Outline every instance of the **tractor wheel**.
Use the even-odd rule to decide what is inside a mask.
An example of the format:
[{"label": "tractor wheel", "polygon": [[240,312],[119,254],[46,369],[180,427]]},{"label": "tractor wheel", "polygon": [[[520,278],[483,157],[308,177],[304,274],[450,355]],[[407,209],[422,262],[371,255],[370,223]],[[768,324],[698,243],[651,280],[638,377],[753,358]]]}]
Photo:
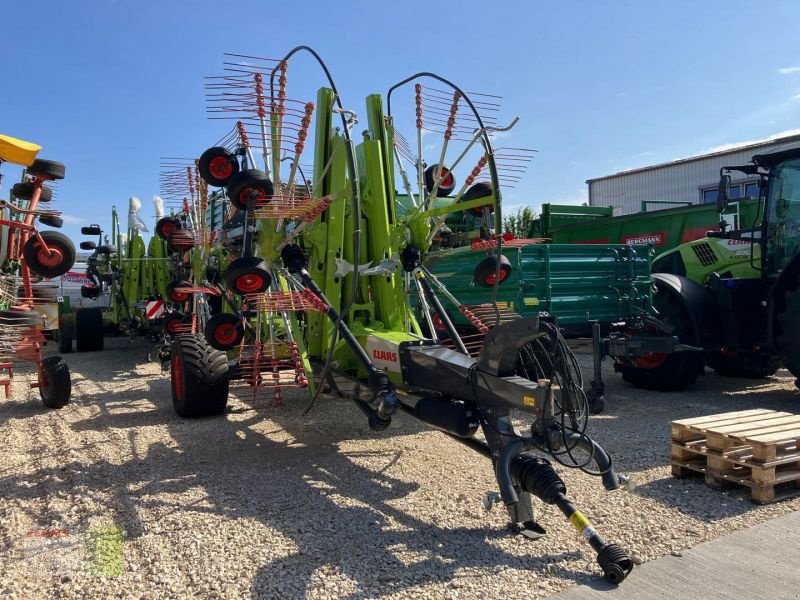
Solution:
[{"label": "tractor wheel", "polygon": [[221,313],[213,316],[209,319],[205,327],[204,334],[207,341],[213,348],[224,351],[232,349],[238,346],[244,337],[245,329],[241,318],[235,315],[228,313]]},{"label": "tractor wheel", "polygon": [[63,354],[70,353],[72,352],[73,340],[72,332],[70,328],[62,324],[59,328],[58,333],[58,351]]},{"label": "tractor wheel", "polygon": [[26,170],[27,174],[46,179],[64,179],[65,175],[65,165],[59,162],[41,159],[36,159]]},{"label": "tractor wheel", "polygon": [[718,351],[706,353],[705,359],[707,366],[721,376],[754,379],[762,379],[774,375],[777,371],[780,365],[779,361],[774,356],[767,353],[760,353],[745,357],[751,360],[746,360],[738,356],[731,356]]},{"label": "tractor wheel", "polygon": [[[498,260],[496,256],[490,256],[480,262],[474,269],[473,278],[477,285],[484,288],[492,288],[495,283],[497,272],[497,264]],[[513,270],[509,260],[505,255],[500,255],[500,272],[498,284],[502,284],[509,277]]]},{"label": "tractor wheel", "polygon": [[217,187],[223,187],[227,185],[233,175],[239,172],[239,164],[234,154],[222,147],[213,147],[206,150],[200,157],[198,163],[198,168],[200,175],[209,185]]},{"label": "tractor wheel", "polygon": [[73,265],[76,259],[76,250],[70,239],[60,232],[44,231],[39,234],[50,251],[50,255],[44,249],[36,236],[30,238],[22,250],[23,257],[32,272],[43,277],[54,278],[66,273]]},{"label": "tractor wheel", "polygon": [[800,388],[800,337],[798,333],[800,329],[800,277],[795,282],[793,287],[784,293],[782,306],[776,317],[777,332],[776,341],[783,359],[783,364],[796,378],[795,384]]},{"label": "tractor wheel", "polygon": [[[461,199],[461,202],[465,202],[481,198],[493,196],[493,189],[490,183],[484,182],[478,182],[471,186],[464,194]],[[475,216],[480,217],[482,216],[485,208],[489,208],[490,214],[494,212],[494,204],[490,204],[484,207],[476,207],[469,209],[469,212]]]},{"label": "tractor wheel", "polygon": [[80,308],[76,310],[75,317],[76,350],[79,352],[96,351],[103,350],[104,344],[104,333],[102,311],[99,307],[93,307],[89,308]]},{"label": "tractor wheel", "polygon": [[[615,365],[615,369],[621,373],[624,380],[639,388],[658,391],[673,391],[680,390],[695,382],[698,376],[704,372],[704,354],[698,351],[686,351],[670,353],[650,353],[631,360],[623,359],[621,363]],[[689,315],[681,303],[679,297],[669,288],[657,283],[657,292],[654,296],[653,304],[659,313],[659,318],[664,324],[672,329],[671,334],[677,336],[682,344],[696,345],[696,340]]]},{"label": "tractor wheel", "polygon": [[[28,200],[32,199],[36,186],[29,182],[22,183],[18,183],[13,186],[11,192],[14,197],[20,200]],[[40,195],[39,202],[49,202],[52,198],[53,190],[49,188],[42,186]]]},{"label": "tractor wheel", "polygon": [[183,280],[181,281],[174,281],[167,285],[167,295],[170,301],[177,303],[183,303],[190,299],[192,293],[180,291],[175,288],[191,287],[191,284],[187,281]]},{"label": "tractor wheel", "polygon": [[176,337],[171,353],[171,386],[173,405],[176,412],[180,417],[189,418],[222,414],[226,409],[229,386],[228,361],[225,353],[211,347],[203,337],[183,334]]},{"label": "tractor wheel", "polygon": [[177,230],[181,229],[181,223],[178,219],[171,217],[163,217],[157,221],[155,228],[156,233],[162,240],[168,240]]},{"label": "tractor wheel", "polygon": [[[449,196],[455,190],[456,182],[455,178],[450,170],[442,166],[440,176],[441,178],[437,189],[436,196],[441,198]],[[426,169],[424,173],[424,181],[427,193],[430,193],[434,186],[436,170],[439,164],[434,164]]]},{"label": "tractor wheel", "polygon": [[242,257],[233,261],[224,271],[223,276],[229,289],[240,295],[261,293],[267,290],[271,283],[271,276],[264,261],[257,257]]},{"label": "tractor wheel", "polygon": [[257,201],[270,200],[273,195],[273,184],[267,175],[263,172],[257,169],[247,169],[232,176],[227,185],[227,192],[230,200],[234,207],[246,211],[249,198],[254,193]]},{"label": "tractor wheel", "polygon": [[58,409],[68,404],[71,394],[71,381],[69,369],[67,364],[61,356],[51,356],[42,359],[40,374],[40,396],[45,406],[49,408]]}]

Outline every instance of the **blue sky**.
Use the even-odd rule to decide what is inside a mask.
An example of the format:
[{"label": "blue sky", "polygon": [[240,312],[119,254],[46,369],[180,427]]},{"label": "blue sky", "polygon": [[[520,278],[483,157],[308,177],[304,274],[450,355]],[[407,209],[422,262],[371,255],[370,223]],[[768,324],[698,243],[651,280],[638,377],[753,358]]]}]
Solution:
[{"label": "blue sky", "polygon": [[[362,112],[364,96],[384,92],[389,85],[418,70],[434,70],[468,89],[503,95],[502,122],[521,117],[507,142],[539,151],[523,181],[506,193],[506,206],[585,200],[587,178],[691,155],[726,144],[758,139],[800,127],[800,46],[797,42],[800,1],[544,2],[350,2],[186,1],[53,1],[0,3],[4,53],[0,68],[0,132],[42,144],[41,156],[67,164],[67,179],[60,183],[56,205],[66,216],[65,233],[77,238],[80,223],[93,222],[109,225],[111,204],[125,208],[129,195],[143,198],[145,220],[152,224],[151,196],[158,192],[159,156],[195,156],[221,136],[220,124],[206,120],[202,77],[220,73],[223,51],[276,57],[298,44],[312,45],[328,63],[346,105]],[[3,196],[19,172],[6,164]]]}]

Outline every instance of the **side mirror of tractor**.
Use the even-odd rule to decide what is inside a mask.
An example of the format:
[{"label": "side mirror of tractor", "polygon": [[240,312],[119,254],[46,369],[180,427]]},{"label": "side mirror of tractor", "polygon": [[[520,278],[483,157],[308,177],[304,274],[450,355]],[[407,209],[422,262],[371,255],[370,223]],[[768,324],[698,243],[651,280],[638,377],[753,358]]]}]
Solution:
[{"label": "side mirror of tractor", "polygon": [[101,235],[101,229],[99,225],[91,225],[87,226],[81,228],[81,234],[86,235]]},{"label": "side mirror of tractor", "polygon": [[731,182],[731,176],[726,174],[721,175],[718,190],[718,194],[716,204],[716,209],[719,214],[723,213],[726,209],[728,205]]},{"label": "side mirror of tractor", "polygon": [[96,243],[92,241],[84,241],[80,242],[80,249],[85,250],[95,250],[96,248]]}]

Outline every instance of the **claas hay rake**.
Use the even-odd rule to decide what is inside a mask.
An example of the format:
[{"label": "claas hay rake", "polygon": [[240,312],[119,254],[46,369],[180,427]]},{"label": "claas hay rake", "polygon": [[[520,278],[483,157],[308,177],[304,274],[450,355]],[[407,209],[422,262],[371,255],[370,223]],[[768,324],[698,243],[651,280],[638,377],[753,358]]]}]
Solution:
[{"label": "claas hay rake", "polygon": [[[505,505],[513,529],[533,539],[544,534],[535,518],[532,497],[557,506],[597,553],[598,562],[609,581],[621,582],[633,568],[632,560],[620,546],[606,542],[566,496],[566,486],[548,459],[596,474],[608,490],[622,485],[607,453],[586,434],[589,413],[576,362],[556,327],[545,318],[510,319],[495,305],[489,313],[468,315],[482,337],[466,341],[460,337],[441,301],[445,291],[421,263],[444,216],[471,210],[482,220],[484,237],[500,245],[501,181],[492,143],[495,122],[485,120],[472,96],[438,75],[422,72],[391,86],[385,98],[373,94],[366,98],[366,126],[354,140],[358,116],[346,107],[329,72],[315,51],[303,46],[276,60],[231,56],[224,75],[207,80],[210,115],[234,121],[230,134],[204,152],[197,163],[201,178],[229,200],[228,217],[240,222],[238,242],[225,241],[217,287],[224,302],[202,327],[176,337],[171,354],[171,385],[174,407],[180,416],[193,417],[223,413],[231,383],[269,391],[279,404],[282,388],[306,388],[314,401],[324,386],[351,397],[374,431],[385,430],[399,411],[411,415],[489,458],[493,465],[500,493],[484,500]],[[310,54],[321,67],[326,80],[313,101],[290,98],[289,73],[299,54]],[[428,315],[448,331],[449,348],[429,336],[408,299],[415,290]],[[186,294],[207,294],[202,263],[198,263]],[[533,422],[528,431],[518,432],[511,421],[514,411],[526,412]],[[408,197],[408,210],[398,211],[397,178]],[[494,260],[495,282],[500,280],[503,264]],[[456,177],[461,170],[468,175],[459,187]],[[423,154],[432,154],[437,162],[425,164]],[[396,100],[404,93],[410,97],[405,105]],[[405,122],[411,135],[399,137]]]}]

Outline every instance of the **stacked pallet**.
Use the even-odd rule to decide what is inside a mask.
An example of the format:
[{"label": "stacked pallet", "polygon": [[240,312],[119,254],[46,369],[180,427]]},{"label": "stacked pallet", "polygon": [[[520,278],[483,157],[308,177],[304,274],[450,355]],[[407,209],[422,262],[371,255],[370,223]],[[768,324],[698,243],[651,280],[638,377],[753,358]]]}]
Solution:
[{"label": "stacked pallet", "polygon": [[764,409],[754,409],[673,421],[671,428],[672,441],[671,462],[673,475],[680,478],[695,472],[704,473],[706,484],[717,489],[730,485],[748,486],[754,502],[769,503],[800,491],[800,415]]}]

